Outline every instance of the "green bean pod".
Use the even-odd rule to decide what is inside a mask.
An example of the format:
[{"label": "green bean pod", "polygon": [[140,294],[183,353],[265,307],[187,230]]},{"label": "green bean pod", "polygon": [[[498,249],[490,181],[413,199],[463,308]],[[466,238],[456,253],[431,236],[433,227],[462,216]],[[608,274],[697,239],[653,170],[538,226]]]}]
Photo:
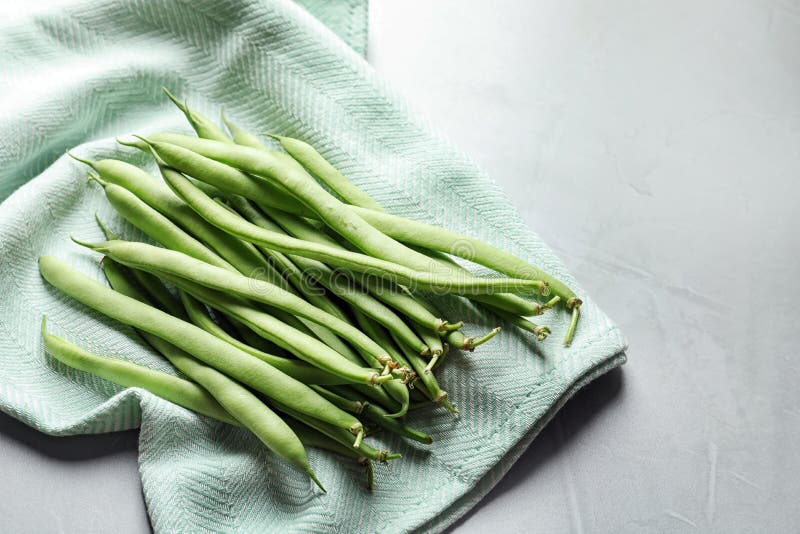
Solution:
[{"label": "green bean pod", "polygon": [[159,337],[180,348],[208,365],[249,386],[271,398],[277,399],[300,412],[356,434],[363,430],[362,424],[353,416],[337,408],[321,397],[307,386],[272,367],[195,326],[127,296],[123,295],[84,275],[66,263],[51,256],[43,256],[39,258],[40,271],[45,280],[58,289],[83,304],[107,316]]},{"label": "green bean pod", "polygon": [[[224,143],[207,139],[192,138],[192,150],[200,155],[268,179],[273,183],[279,184],[316,213],[328,226],[369,255],[421,272],[435,272],[436,265],[425,256],[403,245],[372,227],[324,189],[295,161],[284,154]],[[202,162],[202,158],[176,145],[156,142],[152,148],[170,165],[194,175],[192,162]]]},{"label": "green bean pod", "polygon": [[[229,131],[234,142],[239,145],[246,146],[263,150],[267,150],[267,148],[261,139],[248,131],[240,127],[228,119],[223,110],[220,114],[223,122]],[[196,130],[195,130],[199,137],[206,138],[206,136]]]},{"label": "green bean pod", "polygon": [[161,398],[195,412],[235,426],[241,425],[208,392],[194,382],[123,360],[93,354],[59,337],[46,332],[46,320],[43,316],[41,329],[45,350],[62,363],[70,367],[87,372],[125,387],[138,387],[146,390]]},{"label": "green bean pod", "polygon": [[311,387],[319,394],[341,409],[354,414],[357,415],[361,414],[365,409],[369,403],[360,400],[348,398],[334,392],[328,388],[312,385]]}]

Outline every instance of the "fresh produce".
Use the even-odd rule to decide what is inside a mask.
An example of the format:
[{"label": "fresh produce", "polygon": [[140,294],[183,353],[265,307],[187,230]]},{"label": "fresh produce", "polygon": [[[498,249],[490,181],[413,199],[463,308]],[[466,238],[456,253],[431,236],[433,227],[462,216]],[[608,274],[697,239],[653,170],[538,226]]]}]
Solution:
[{"label": "fresh produce", "polygon": [[[461,295],[543,342],[551,330],[528,320],[562,303],[573,314],[564,339],[567,346],[575,334],[581,301],[567,286],[534,266],[478,240],[442,228],[388,214],[305,141],[271,135],[285,151],[268,149],[262,140],[221,116],[230,134],[168,93],[200,137],[163,133],[123,143],[144,150],[158,162],[163,181],[130,164],[118,160],[75,158],[90,167],[90,179],[100,185],[117,213],[159,245],[126,241],[98,220],[107,240],[99,243],[75,242],[102,255],[101,265],[111,287],[82,274],[61,260],[43,255],[38,262],[44,280],[86,306],[130,326],[185,378],[117,359],[91,354],[41,328],[46,348],[57,360],[124,386],[140,387],[207,417],[246,428],[278,456],[297,467],[325,491],[310,464],[305,446],[319,447],[365,464],[371,488],[373,463],[401,458],[364,442],[365,425],[430,446],[436,437],[403,421],[412,401],[457,412],[435,374],[450,349],[472,351],[498,334],[498,327],[479,337],[462,334],[463,322],[439,312],[427,299],[426,293]],[[453,261],[449,253],[497,270],[503,277],[479,278]]]}]

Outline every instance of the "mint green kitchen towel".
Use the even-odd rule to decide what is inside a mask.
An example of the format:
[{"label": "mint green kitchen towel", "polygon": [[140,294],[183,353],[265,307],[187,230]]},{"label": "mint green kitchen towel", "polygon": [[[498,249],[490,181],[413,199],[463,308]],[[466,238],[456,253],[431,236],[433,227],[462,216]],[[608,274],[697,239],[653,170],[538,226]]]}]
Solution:
[{"label": "mint green kitchen towel", "polygon": [[[267,131],[305,138],[391,212],[435,223],[477,236],[534,262],[574,287],[580,287],[548,247],[524,225],[503,192],[467,158],[410,111],[365,61],[367,1],[211,0],[13,2],[0,11],[0,200],[0,409],[43,432],[55,435],[100,433],[140,427],[139,464],[146,504],[155,532],[364,532],[441,531],[478,502],[501,478],[545,424],[577,389],[625,360],[623,335],[586,294],[576,341],[567,350],[559,343],[568,319],[562,312],[543,316],[556,334],[541,345],[510,327],[475,354],[452,354],[441,370],[441,382],[461,411],[457,418],[441,409],[411,416],[410,422],[433,433],[435,445],[426,447],[394,436],[374,436],[374,443],[403,454],[403,460],[376,467],[374,492],[365,490],[362,468],[319,450],[309,450],[311,462],[330,492],[323,496],[308,479],[272,455],[247,432],[202,418],[136,388],[123,388],[63,366],[44,353],[38,329],[44,314],[52,331],[93,351],[164,369],[169,368],[127,328],[96,314],[45,285],[35,263],[41,254],[56,255],[101,281],[98,257],[69,242],[70,234],[89,240],[102,238],[94,222],[95,212],[128,237],[143,238],[116,216],[97,187],[86,182],[85,168],[62,155],[67,148],[90,157],[117,157],[154,169],[146,157],[114,144],[114,136],[186,128],[182,117],[160,92],[166,86],[212,117],[223,107],[230,118],[254,131]],[[461,299],[442,299],[448,317],[466,319],[468,333],[482,333],[499,322]]]}]

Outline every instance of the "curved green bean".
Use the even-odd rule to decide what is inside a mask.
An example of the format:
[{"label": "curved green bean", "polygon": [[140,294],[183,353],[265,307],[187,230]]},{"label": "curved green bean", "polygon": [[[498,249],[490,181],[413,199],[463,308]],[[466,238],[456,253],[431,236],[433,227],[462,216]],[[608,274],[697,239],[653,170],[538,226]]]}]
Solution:
[{"label": "curved green bean", "polygon": [[356,460],[365,467],[367,478],[367,489],[372,490],[374,482],[372,462],[367,458],[361,454],[358,450],[340,443],[295,419],[287,418],[286,422],[306,447],[313,447],[329,451]]},{"label": "curved green bean", "polygon": [[121,294],[82,274],[66,263],[51,256],[41,256],[39,260],[39,268],[42,275],[50,284],[83,304],[119,321],[162,338],[207,364],[242,382],[272,398],[276,398],[298,411],[320,419],[356,434],[364,430],[357,418],[337,408],[314,392],[309,387],[193,325],[134,299]]},{"label": "curved green bean", "polygon": [[192,411],[236,426],[240,425],[207,391],[193,382],[156,370],[126,361],[93,354],[59,337],[46,331],[46,320],[43,316],[41,330],[46,351],[59,361],[68,366],[97,376],[125,387],[137,387],[147,390],[155,395]]}]

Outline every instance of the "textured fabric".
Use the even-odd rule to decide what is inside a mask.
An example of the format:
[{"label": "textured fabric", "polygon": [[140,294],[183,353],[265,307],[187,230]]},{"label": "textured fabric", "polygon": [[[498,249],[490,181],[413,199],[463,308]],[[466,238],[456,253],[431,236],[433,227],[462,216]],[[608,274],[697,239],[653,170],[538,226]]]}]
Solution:
[{"label": "textured fabric", "polygon": [[[569,350],[559,346],[567,315],[552,312],[544,317],[556,333],[542,345],[510,327],[475,354],[453,354],[442,368],[440,381],[462,413],[456,418],[441,409],[410,416],[408,422],[430,431],[437,442],[429,448],[394,436],[371,436],[375,443],[403,454],[403,460],[376,467],[374,492],[367,492],[360,468],[321,451],[309,450],[311,462],[330,492],[322,496],[303,475],[276,458],[245,431],[204,419],[138,389],[125,389],[65,367],[44,354],[39,333],[40,316],[47,314],[50,329],[90,350],[167,370],[167,366],[126,328],[87,309],[47,286],[38,275],[36,259],[41,254],[57,255],[99,280],[98,257],[69,242],[70,234],[90,240],[102,238],[93,220],[95,212],[130,238],[143,237],[117,218],[97,187],[86,183],[84,167],[61,155],[67,147],[92,157],[117,157],[153,168],[143,156],[114,144],[113,136],[186,128],[181,116],[160,93],[165,85],[213,117],[222,106],[233,120],[255,131],[269,131],[305,138],[390,211],[475,235],[536,263],[576,288],[576,282],[547,246],[525,227],[502,192],[478,168],[410,112],[359,55],[366,47],[366,2],[302,2],[308,11],[286,0],[241,0],[182,2],[105,0],[85,3],[61,2],[61,8],[18,7],[29,15],[8,19],[0,27],[0,199],[10,195],[0,206],[0,409],[42,431],[54,435],[110,432],[140,426],[140,469],[148,512],[156,532],[412,531],[440,531],[474,505],[505,473],[546,422],[577,388],[624,361],[625,338],[587,296],[577,337]],[[461,300],[444,298],[447,316],[467,320],[467,333],[484,332],[499,322]],[[317,13],[334,32],[309,13]]]}]

